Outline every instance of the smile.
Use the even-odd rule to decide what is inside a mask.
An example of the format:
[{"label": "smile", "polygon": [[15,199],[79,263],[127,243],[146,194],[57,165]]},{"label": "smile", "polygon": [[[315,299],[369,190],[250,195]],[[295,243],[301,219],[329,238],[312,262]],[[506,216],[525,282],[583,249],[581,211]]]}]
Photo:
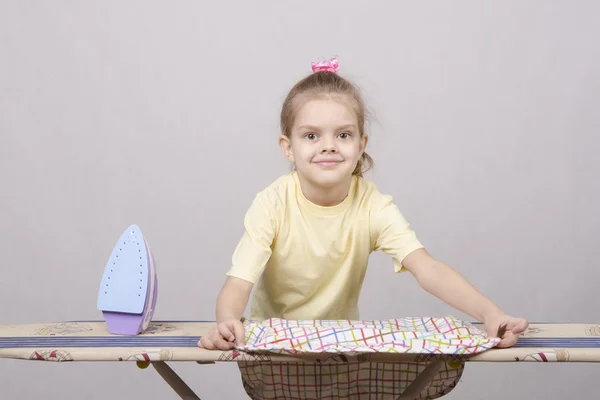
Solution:
[{"label": "smile", "polygon": [[342,162],[343,161],[328,160],[324,161],[319,161],[314,163],[322,167],[328,168],[336,166]]}]

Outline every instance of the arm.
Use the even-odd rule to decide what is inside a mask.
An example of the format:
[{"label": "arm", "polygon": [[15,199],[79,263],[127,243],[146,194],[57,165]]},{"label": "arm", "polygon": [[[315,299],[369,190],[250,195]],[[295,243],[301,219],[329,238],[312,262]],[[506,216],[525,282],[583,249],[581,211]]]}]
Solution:
[{"label": "arm", "polygon": [[245,333],[241,318],[248,303],[251,292],[254,285],[271,255],[271,245],[276,235],[277,224],[273,211],[272,201],[263,194],[256,196],[244,219],[245,231],[233,254],[231,267],[227,274],[227,278],[217,297],[216,308],[216,317],[217,327],[201,338],[198,344],[202,348],[228,350],[235,346],[245,346]]},{"label": "arm", "polygon": [[[528,327],[528,322],[521,318],[513,318],[484,296],[460,274],[447,265],[435,259],[424,249],[418,249],[409,254],[402,263],[415,277],[423,289],[451,306],[484,323],[488,334],[503,337],[500,347],[507,347],[515,344],[519,335]],[[498,334],[504,324],[507,332]]]},{"label": "arm", "polygon": [[242,279],[234,277],[228,277],[217,298],[216,311],[216,319],[217,323],[222,323],[229,320],[241,320],[246,307],[253,287],[252,283]]},{"label": "arm", "polygon": [[429,293],[437,297],[449,305],[482,322],[496,315],[506,314],[501,309],[484,296],[460,274],[445,264],[436,260],[424,249],[419,249],[409,254],[403,262],[403,265],[414,275],[421,287]]},{"label": "arm", "polygon": [[240,346],[245,346],[245,332],[241,319],[248,302],[253,286],[251,282],[238,278],[229,276],[217,297],[216,314],[217,327],[213,329],[207,334],[202,336],[198,344],[199,347],[211,350],[219,349],[222,350],[231,350],[235,345]]},{"label": "arm", "polygon": [[449,305],[484,323],[486,330],[490,336],[497,336],[502,337],[499,347],[508,347],[516,343],[519,335],[524,332],[529,323],[524,319],[511,317],[479,292],[459,274],[447,265],[432,258],[421,244],[407,221],[392,201],[391,196],[380,196],[371,223],[372,235],[374,243],[374,250],[381,250],[392,257],[397,273],[405,269],[412,273],[423,288]]}]

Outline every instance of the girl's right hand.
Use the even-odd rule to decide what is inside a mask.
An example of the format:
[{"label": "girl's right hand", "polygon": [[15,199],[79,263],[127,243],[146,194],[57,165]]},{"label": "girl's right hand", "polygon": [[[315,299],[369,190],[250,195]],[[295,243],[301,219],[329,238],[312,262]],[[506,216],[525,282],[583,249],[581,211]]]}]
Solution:
[{"label": "girl's right hand", "polygon": [[230,350],[234,348],[234,346],[245,346],[245,334],[242,322],[238,319],[230,319],[225,321],[218,323],[216,328],[214,328],[206,335],[201,337],[200,341],[198,343],[198,347],[210,350]]}]

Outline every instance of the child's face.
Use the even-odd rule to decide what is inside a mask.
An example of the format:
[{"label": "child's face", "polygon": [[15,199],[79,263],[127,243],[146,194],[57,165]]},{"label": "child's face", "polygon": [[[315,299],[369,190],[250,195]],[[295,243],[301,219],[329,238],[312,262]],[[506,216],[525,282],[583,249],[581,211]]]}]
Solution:
[{"label": "child's face", "polygon": [[363,153],[367,142],[367,134],[361,136],[359,131],[357,117],[349,102],[341,100],[323,100],[319,99],[306,101],[297,111],[295,122],[292,128],[290,138],[281,137],[281,146],[289,161],[295,164],[298,174],[315,186],[330,188],[340,184],[347,183]]}]

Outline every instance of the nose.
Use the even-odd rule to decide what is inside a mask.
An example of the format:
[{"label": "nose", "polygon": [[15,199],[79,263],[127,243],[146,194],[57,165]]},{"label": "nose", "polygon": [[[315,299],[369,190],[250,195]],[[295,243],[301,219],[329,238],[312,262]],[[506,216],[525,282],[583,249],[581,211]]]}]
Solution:
[{"label": "nose", "polygon": [[321,153],[336,153],[337,149],[335,145],[335,141],[330,138],[325,138],[327,139],[323,139]]}]

